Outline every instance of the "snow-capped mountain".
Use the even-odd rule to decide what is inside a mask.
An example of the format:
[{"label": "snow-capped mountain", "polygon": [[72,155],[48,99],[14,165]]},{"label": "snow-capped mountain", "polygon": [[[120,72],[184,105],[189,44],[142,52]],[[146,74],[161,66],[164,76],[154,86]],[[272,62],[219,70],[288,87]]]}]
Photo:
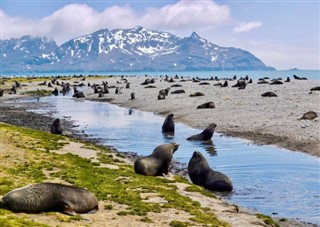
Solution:
[{"label": "snow-capped mountain", "polygon": [[38,38],[34,38],[30,36],[24,36],[18,39],[0,40],[2,67],[2,72],[40,71],[140,71],[201,70],[265,70],[274,68],[266,66],[263,62],[250,53],[241,49],[221,47],[210,42],[193,32],[190,37],[180,38],[167,32],[163,32],[148,30],[142,27],[136,27],[129,29],[117,29],[111,30],[105,29],[99,30],[91,34],[75,38],[58,46],[54,40],[44,37]]}]

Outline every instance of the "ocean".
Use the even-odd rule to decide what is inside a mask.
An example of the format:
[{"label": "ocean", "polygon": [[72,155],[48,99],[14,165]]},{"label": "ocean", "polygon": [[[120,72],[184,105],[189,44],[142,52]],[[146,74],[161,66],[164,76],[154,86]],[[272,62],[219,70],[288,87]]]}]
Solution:
[{"label": "ocean", "polygon": [[147,71],[131,72],[110,72],[106,71],[100,72],[56,72],[34,73],[30,72],[12,73],[0,73],[1,76],[10,77],[30,77],[34,76],[37,77],[46,76],[50,77],[53,76],[84,75],[82,76],[95,75],[108,76],[112,75],[116,76],[120,76],[124,75],[129,76],[166,76],[174,76],[178,75],[179,77],[183,76],[184,78],[191,77],[197,77],[205,79],[206,78],[216,77],[220,78],[231,78],[236,74],[237,78],[244,77],[247,75],[251,78],[256,80],[260,78],[267,77],[271,79],[280,78],[285,79],[288,77],[293,78],[293,75],[296,75],[300,77],[304,77],[310,80],[320,80],[320,70],[265,70],[261,71],[256,71],[171,71],[151,72]]}]

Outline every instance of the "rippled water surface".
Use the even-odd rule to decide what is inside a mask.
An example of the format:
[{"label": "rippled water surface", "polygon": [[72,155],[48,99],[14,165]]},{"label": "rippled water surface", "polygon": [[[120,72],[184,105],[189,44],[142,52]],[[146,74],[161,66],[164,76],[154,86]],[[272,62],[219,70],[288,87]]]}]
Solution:
[{"label": "rippled water surface", "polygon": [[71,117],[71,120],[75,120],[81,130],[92,137],[102,139],[103,143],[124,152],[135,152],[141,155],[149,155],[155,147],[162,143],[175,142],[181,145],[174,155],[175,160],[187,164],[195,150],[200,151],[207,159],[211,167],[228,175],[233,182],[234,190],[230,195],[223,195],[229,202],[272,216],[285,217],[320,224],[320,162],[318,158],[298,152],[294,152],[270,146],[260,146],[254,145],[245,140],[227,137],[215,133],[212,140],[212,144],[204,144],[200,142],[193,142],[185,140],[189,136],[201,132],[202,130],[192,128],[176,122],[176,131],[174,137],[167,137],[162,134],[161,129],[164,118],[151,113],[134,110],[130,110],[106,103],[75,100],[69,97],[43,97],[38,102],[48,102],[53,104],[52,108],[40,111],[55,111],[55,117]]}]

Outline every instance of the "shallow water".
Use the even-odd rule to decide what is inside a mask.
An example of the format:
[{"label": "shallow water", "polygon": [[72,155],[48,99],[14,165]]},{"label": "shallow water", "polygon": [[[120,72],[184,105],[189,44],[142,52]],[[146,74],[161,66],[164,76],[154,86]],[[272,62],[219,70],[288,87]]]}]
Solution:
[{"label": "shallow water", "polygon": [[[141,155],[149,155],[158,144],[175,142],[181,145],[174,155],[175,160],[184,163],[188,163],[194,151],[200,151],[207,159],[211,167],[228,175],[234,186],[234,190],[230,195],[221,195],[230,202],[274,217],[284,217],[313,223],[320,224],[320,159],[303,153],[290,151],[270,146],[257,146],[245,140],[228,137],[215,133],[212,139],[213,144],[204,144],[200,142],[193,142],[185,140],[189,136],[201,132],[202,130],[191,128],[183,124],[177,123],[175,127],[176,131],[173,137],[163,135],[161,129],[164,118],[151,113],[134,110],[130,110],[106,103],[81,100],[75,100],[68,96],[50,97],[39,98],[38,102],[50,102],[54,106],[44,110],[32,110],[37,112],[46,113],[54,111],[54,117],[69,117],[79,125],[79,129],[93,138],[100,138],[105,145],[111,146],[122,152],[135,152]],[[37,101],[32,98],[32,102]]]}]

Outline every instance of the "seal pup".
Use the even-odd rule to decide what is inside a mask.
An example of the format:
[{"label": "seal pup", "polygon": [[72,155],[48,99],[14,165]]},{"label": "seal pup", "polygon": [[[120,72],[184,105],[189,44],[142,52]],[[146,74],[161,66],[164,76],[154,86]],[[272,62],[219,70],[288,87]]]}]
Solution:
[{"label": "seal pup", "polygon": [[198,140],[203,141],[210,140],[212,137],[215,129],[217,125],[214,123],[212,123],[204,129],[204,131],[199,134],[194,135],[187,138],[187,140]]},{"label": "seal pup", "polygon": [[98,201],[95,195],[91,192],[85,189],[73,186],[66,185],[55,183],[37,183],[13,190],[4,195],[0,202],[0,207],[17,212],[21,212],[36,213],[50,211],[56,211],[64,213],[70,215],[75,215],[78,213],[83,213],[94,212],[98,210]]},{"label": "seal pup", "polygon": [[191,180],[194,184],[202,186],[207,189],[209,190],[216,191],[231,191],[233,190],[233,186],[231,180],[224,174],[220,172],[212,170],[204,156],[199,152],[195,151],[188,164],[188,173]]},{"label": "seal pup", "polygon": [[165,133],[171,133],[173,134],[175,130],[175,124],[173,118],[174,114],[169,114],[165,119],[163,124],[162,127],[162,132]]},{"label": "seal pup", "polygon": [[312,120],[318,117],[317,113],[313,111],[309,111],[303,114],[303,116],[298,120]]},{"label": "seal pup", "polygon": [[134,163],[134,169],[135,173],[148,176],[164,176],[168,174],[169,172],[169,166],[171,162],[173,157],[173,153],[178,149],[179,145],[180,144],[173,143],[169,143],[167,144],[163,144],[156,147],[153,151],[151,155],[139,158]]}]

